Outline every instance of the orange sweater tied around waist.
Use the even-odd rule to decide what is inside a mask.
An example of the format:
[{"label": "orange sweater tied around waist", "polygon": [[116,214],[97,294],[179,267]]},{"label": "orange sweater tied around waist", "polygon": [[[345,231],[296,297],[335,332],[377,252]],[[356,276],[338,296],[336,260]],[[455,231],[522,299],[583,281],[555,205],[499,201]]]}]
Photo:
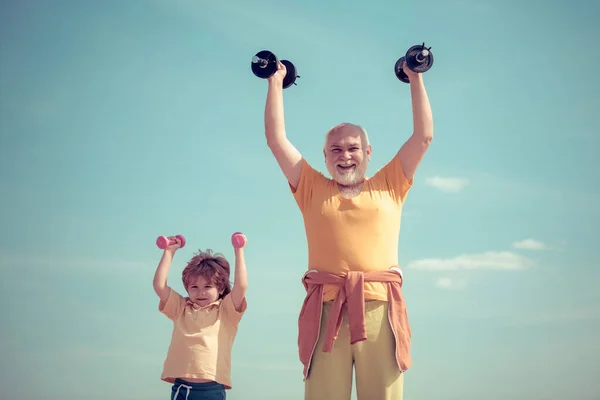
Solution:
[{"label": "orange sweater tied around waist", "polygon": [[334,301],[328,318],[324,342],[322,351],[330,353],[337,338],[343,317],[343,310],[345,306],[348,316],[351,344],[366,340],[364,282],[383,282],[387,284],[388,300],[388,316],[390,325],[395,337],[396,349],[396,359],[400,370],[405,372],[411,365],[410,347],[411,333],[404,301],[401,290],[403,281],[401,269],[397,267],[393,267],[388,270],[367,272],[349,271],[347,275],[343,276],[311,270],[304,275],[302,281],[307,293],[299,317],[299,325],[298,342],[300,359],[304,366],[304,380],[308,377],[311,362],[319,336],[321,321],[323,301],[323,285],[337,285],[339,289]]}]

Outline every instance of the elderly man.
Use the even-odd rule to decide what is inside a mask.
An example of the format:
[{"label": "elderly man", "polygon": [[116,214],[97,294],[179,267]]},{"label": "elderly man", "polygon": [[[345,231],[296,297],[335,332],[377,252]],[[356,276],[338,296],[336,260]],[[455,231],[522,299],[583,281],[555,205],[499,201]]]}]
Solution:
[{"label": "elderly man", "polygon": [[325,162],[332,180],[312,168],[287,138],[285,131],[282,82],[286,72],[285,66],[280,63],[277,72],[269,78],[264,120],[267,143],[288,181],[290,189],[303,216],[308,246],[308,270],[303,279],[307,294],[299,319],[298,339],[300,358],[304,366],[305,400],[350,400],[354,367],[358,400],[374,400],[403,399],[404,372],[410,367],[410,329],[401,290],[403,274],[398,266],[398,245],[402,208],[417,168],[429,146],[433,136],[432,112],[421,74],[414,73],[404,65],[403,69],[409,78],[413,113],[413,133],[389,162],[368,179],[366,173],[372,151],[366,131],[360,126],[348,123],[337,125],[327,133],[324,149]]}]

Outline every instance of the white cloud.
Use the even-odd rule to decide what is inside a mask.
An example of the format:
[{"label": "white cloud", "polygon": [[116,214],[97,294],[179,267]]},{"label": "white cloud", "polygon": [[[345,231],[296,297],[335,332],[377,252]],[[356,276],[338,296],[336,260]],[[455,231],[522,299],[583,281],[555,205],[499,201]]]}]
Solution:
[{"label": "white cloud", "polygon": [[463,279],[459,279],[446,277],[441,277],[436,280],[435,285],[439,288],[449,290],[461,290],[466,287],[467,281]]},{"label": "white cloud", "polygon": [[477,269],[496,270],[518,270],[526,268],[533,264],[532,260],[524,256],[515,253],[503,251],[505,252],[489,252],[470,254],[465,254],[452,258],[443,259],[441,258],[431,258],[412,261],[407,264],[408,268],[434,271],[435,270],[473,270]]},{"label": "white cloud", "polygon": [[535,250],[544,250],[548,248],[543,242],[533,239],[529,238],[521,241],[519,241],[512,243],[513,247],[518,249]]},{"label": "white cloud", "polygon": [[447,193],[455,193],[461,190],[469,184],[469,180],[465,178],[454,178],[450,177],[446,178],[437,176],[426,178],[425,184]]}]

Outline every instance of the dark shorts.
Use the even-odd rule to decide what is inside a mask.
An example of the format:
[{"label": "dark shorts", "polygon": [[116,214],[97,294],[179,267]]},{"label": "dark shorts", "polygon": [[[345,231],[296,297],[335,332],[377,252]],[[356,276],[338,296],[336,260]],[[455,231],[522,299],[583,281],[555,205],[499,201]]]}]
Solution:
[{"label": "dark shorts", "polygon": [[171,400],[226,400],[225,386],[216,382],[200,383],[193,383],[177,378],[172,387],[171,396]]}]

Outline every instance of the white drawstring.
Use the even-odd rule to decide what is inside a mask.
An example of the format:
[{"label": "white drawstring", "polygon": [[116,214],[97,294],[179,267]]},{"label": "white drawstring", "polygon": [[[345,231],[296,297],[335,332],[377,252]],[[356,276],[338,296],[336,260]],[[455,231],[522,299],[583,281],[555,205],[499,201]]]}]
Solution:
[{"label": "white drawstring", "polygon": [[403,277],[403,273],[401,269],[397,267],[392,267],[389,269],[399,274],[402,279]]},{"label": "white drawstring", "polygon": [[178,387],[174,397],[174,400],[177,400],[178,395],[181,387],[185,387],[187,390],[186,394],[186,398],[184,399],[188,400],[188,395],[189,397],[190,389],[193,387],[184,384],[180,384]]}]

